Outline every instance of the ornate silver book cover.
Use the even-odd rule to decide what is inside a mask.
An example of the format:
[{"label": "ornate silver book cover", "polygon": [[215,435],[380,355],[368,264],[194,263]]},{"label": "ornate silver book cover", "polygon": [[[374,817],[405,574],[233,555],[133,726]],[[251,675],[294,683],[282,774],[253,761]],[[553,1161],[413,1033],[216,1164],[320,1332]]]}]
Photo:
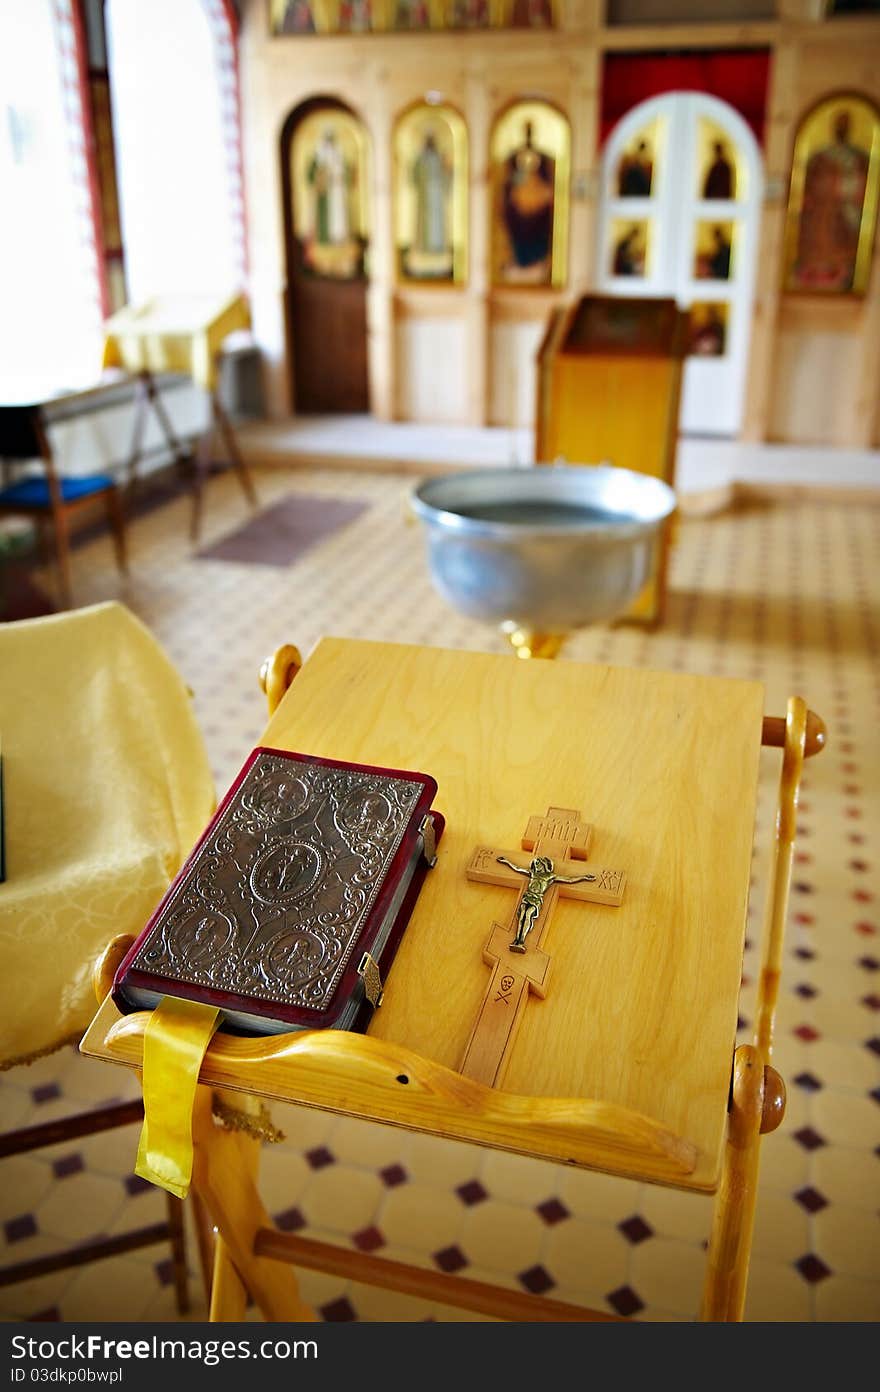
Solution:
[{"label": "ornate silver book cover", "polygon": [[424,781],[349,767],[327,766],[260,750],[169,896],[129,964],[132,970],[167,979],[172,994],[174,982],[319,1012],[328,1007],[425,789]]}]

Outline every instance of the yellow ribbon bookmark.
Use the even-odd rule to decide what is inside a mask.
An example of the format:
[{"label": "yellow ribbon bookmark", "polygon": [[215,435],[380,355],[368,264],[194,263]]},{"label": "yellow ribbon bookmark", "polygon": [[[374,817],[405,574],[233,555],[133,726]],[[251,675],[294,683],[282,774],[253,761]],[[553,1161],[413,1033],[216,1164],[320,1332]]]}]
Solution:
[{"label": "yellow ribbon bookmark", "polygon": [[193,1165],[192,1119],[196,1088],[202,1060],[219,1022],[219,1009],[195,1002],[165,996],[152,1014],[145,1032],[143,1067],[143,1094],[145,1114],[139,1145],[135,1173],[181,1198],[189,1191]]}]

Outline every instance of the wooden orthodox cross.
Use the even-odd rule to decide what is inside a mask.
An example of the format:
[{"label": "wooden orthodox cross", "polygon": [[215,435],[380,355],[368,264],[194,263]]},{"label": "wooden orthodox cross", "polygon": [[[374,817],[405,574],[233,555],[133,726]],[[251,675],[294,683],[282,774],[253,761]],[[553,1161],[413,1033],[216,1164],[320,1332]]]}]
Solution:
[{"label": "wooden orthodox cross", "polygon": [[593,831],[577,811],[550,807],[545,817],[531,816],[521,843],[524,851],[532,853],[532,859],[484,846],[476,847],[466,872],[469,880],[519,890],[518,899],[507,928],[495,922],[482,957],[494,969],[467,1045],[460,1073],[488,1086],[499,1086],[530,993],[545,997],[551,957],[540,947],[560,894],[584,902],[619,907],[625,888],[625,871],[585,867]]}]

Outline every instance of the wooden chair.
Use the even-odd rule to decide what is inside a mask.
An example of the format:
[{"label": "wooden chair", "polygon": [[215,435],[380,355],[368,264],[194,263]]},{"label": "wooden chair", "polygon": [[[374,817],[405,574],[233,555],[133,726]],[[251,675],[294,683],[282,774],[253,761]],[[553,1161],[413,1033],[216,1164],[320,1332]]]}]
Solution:
[{"label": "wooden chair", "polygon": [[[793,697],[784,718],[766,718],[758,683],[551,662],[512,663],[503,657],[325,638],[302,668],[295,647],[281,648],[261,671],[272,717],[260,743],[392,767],[418,767],[434,774],[447,824],[438,863],[422,892],[368,1034],[315,1030],[257,1039],[216,1034],[202,1060],[193,1116],[193,1189],[217,1230],[210,1318],[239,1321],[250,1294],[268,1320],[311,1320],[289,1265],[314,1269],[508,1320],[589,1321],[613,1316],[277,1231],[261,1203],[256,1184],[260,1153],[253,1113],[273,1098],[716,1197],[701,1315],[709,1321],[743,1318],[761,1136],[779,1126],[785,1107],[785,1086],[770,1061],[802,765],[826,742],[823,723]],[[508,837],[540,800],[571,801],[588,789],[595,809],[599,865],[629,860],[626,895],[558,910],[553,922],[554,973],[544,1001],[527,1003],[507,1036],[493,1087],[478,1079],[471,1045],[492,1000],[487,968],[504,903],[473,869],[488,854],[481,838]],[[735,1048],[735,1038],[761,744],[784,750],[754,1042]],[[139,1070],[149,1012],[120,1015],[108,993],[130,938],[120,937],[96,965],[99,1010],[80,1047],[86,1054]],[[531,817],[522,844],[528,851],[545,835],[563,836],[574,814],[553,806],[549,818]],[[587,857],[590,829],[578,826],[575,855]]]},{"label": "wooden chair", "polygon": [[70,608],[73,602],[69,549],[69,518],[72,513],[103,500],[112,534],[118,569],[124,573],[127,567],[124,519],[119,491],[112,477],[105,474],[70,477],[59,477],[39,404],[21,406],[0,406],[0,458],[15,461],[43,460],[44,476],[25,476],[0,488],[0,514],[29,516],[51,531],[62,608]]}]

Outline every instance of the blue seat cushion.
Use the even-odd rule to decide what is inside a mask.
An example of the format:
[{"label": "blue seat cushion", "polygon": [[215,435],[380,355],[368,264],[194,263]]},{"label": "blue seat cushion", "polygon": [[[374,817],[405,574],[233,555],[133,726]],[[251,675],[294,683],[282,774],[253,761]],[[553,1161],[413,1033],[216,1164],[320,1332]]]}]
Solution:
[{"label": "blue seat cushion", "polygon": [[[0,491],[0,507],[5,505],[28,507],[50,507],[50,500],[48,482],[45,477],[34,476],[21,479]],[[108,474],[65,478],[59,480],[63,501],[74,501],[105,490],[113,486],[114,481]]]}]

